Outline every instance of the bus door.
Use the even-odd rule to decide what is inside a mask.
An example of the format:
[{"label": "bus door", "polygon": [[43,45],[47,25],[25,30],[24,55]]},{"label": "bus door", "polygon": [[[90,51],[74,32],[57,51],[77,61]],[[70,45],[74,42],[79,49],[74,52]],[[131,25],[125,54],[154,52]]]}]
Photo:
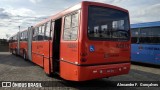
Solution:
[{"label": "bus door", "polygon": [[57,73],[58,74],[59,74],[60,62],[59,64],[60,56],[60,43],[61,31],[62,27],[61,29],[62,23],[62,18],[55,20],[54,23],[54,31],[52,32],[54,32],[53,36],[52,49],[53,53],[52,51],[53,61],[52,63],[53,67],[53,72]]},{"label": "bus door", "polygon": [[52,60],[52,40],[53,32],[52,34],[53,30],[52,26],[54,26],[54,20],[53,23],[51,19],[50,21],[48,21],[45,25],[44,41],[43,44],[44,47],[43,48],[44,52],[43,50],[44,56],[43,58],[44,62],[43,60],[43,65],[45,73],[48,73],[46,74],[51,75],[53,71],[52,64],[51,66]]},{"label": "bus door", "polygon": [[31,60],[32,60],[32,28],[29,27],[28,30],[28,47],[27,54],[28,52],[27,56],[28,54],[28,59]]},{"label": "bus door", "polygon": [[79,22],[79,15],[80,11],[75,11],[77,12],[74,12],[70,14],[65,16],[64,19],[64,23],[63,27],[64,26],[62,30],[63,32],[61,41],[60,50],[60,76],[66,79],[76,78],[77,74],[78,57],[78,38]]}]

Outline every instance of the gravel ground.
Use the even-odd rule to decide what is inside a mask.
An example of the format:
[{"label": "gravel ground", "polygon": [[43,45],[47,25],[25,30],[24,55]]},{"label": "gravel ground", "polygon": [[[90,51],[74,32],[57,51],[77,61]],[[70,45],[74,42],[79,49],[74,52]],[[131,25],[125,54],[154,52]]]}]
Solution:
[{"label": "gravel ground", "polygon": [[[44,73],[43,68],[40,67],[36,65],[31,62],[23,60],[21,57],[18,57],[13,55],[8,52],[0,52],[0,81],[53,81],[51,82],[55,84],[58,86],[51,87],[33,88],[0,88],[0,90],[23,90],[27,89],[31,90],[82,90],[80,89],[85,90],[95,90],[118,89],[122,90],[126,89],[126,90],[130,89],[139,90],[145,89],[146,90],[159,90],[159,88],[157,87],[113,87],[118,83],[114,81],[118,81],[120,82],[124,81],[130,81],[128,82],[135,81],[160,81],[160,68],[151,67],[136,65],[132,65],[131,68],[130,73],[126,75],[117,76],[113,77],[100,79],[88,81],[86,82],[79,82],[81,83],[66,81],[57,76],[53,77],[49,77]],[[159,85],[160,87],[160,84]]]}]

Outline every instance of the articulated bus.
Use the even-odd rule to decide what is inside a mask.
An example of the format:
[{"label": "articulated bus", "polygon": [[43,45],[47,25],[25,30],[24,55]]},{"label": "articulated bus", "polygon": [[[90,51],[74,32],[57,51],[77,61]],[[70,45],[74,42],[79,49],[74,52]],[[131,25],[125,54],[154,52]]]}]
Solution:
[{"label": "articulated bus", "polygon": [[144,23],[132,24],[131,27],[132,28],[131,31],[132,35],[131,54],[131,61],[144,63],[151,64],[160,65],[160,22],[158,21],[156,22],[150,22]]},{"label": "articulated bus", "polygon": [[125,74],[128,74],[130,69],[130,47],[131,43],[130,34],[130,27],[129,14],[127,10],[114,6],[102,3],[84,1],[80,3],[42,21],[37,24],[32,26],[25,30],[14,35],[10,39],[10,52],[21,56],[25,59],[30,61],[44,68],[45,73],[50,75],[54,74],[58,74],[62,78],[66,80],[77,81],[83,81],[114,76]]}]

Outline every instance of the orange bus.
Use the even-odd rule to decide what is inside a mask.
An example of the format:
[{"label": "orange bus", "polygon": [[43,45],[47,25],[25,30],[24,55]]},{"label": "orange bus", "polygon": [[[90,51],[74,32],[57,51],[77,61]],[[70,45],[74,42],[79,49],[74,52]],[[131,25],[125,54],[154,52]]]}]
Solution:
[{"label": "orange bus", "polygon": [[[10,51],[22,56],[26,59],[31,61],[44,68],[45,72],[50,75],[55,74],[59,74],[60,77],[67,80],[76,81],[83,81],[114,76],[125,74],[129,73],[130,67],[130,29],[129,12],[126,10],[119,7],[114,6],[107,4],[95,2],[84,1],[80,3],[61,12],[42,21],[35,25],[28,28],[28,29],[21,32],[17,33],[17,39],[12,41],[13,36],[10,41],[11,41],[10,46]],[[15,43],[17,40],[17,48],[12,49],[11,44]]]}]

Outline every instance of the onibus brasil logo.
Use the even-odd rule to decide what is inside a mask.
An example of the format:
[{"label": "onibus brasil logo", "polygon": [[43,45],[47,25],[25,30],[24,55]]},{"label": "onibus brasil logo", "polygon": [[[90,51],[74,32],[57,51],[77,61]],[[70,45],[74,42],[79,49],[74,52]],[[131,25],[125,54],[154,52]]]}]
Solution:
[{"label": "onibus brasil logo", "polygon": [[8,82],[2,82],[1,84],[2,86],[0,87],[42,87],[42,83],[37,83],[33,82],[35,83],[31,82],[10,82],[6,81]]}]

